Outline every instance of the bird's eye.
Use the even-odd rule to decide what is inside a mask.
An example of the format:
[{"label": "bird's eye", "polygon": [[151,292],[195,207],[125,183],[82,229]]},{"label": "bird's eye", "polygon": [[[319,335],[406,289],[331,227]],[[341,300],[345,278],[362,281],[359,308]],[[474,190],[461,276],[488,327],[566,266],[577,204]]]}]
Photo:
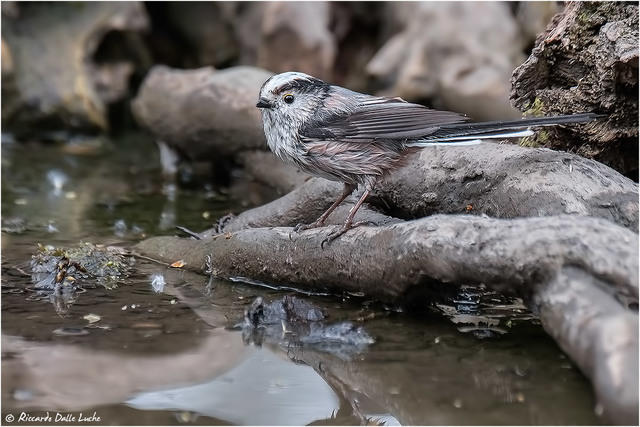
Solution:
[{"label": "bird's eye", "polygon": [[285,98],[283,98],[286,103],[289,104],[293,103],[294,99],[294,96],[290,94],[288,94],[283,97]]}]

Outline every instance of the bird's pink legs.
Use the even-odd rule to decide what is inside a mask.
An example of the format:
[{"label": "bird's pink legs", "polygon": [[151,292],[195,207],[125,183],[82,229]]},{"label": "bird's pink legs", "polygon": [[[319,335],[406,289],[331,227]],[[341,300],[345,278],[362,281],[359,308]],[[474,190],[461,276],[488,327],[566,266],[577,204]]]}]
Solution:
[{"label": "bird's pink legs", "polygon": [[[369,222],[366,221],[353,222],[355,215],[370,193],[371,189],[365,189],[365,190],[355,205],[351,208],[344,224],[340,229],[330,234],[321,244],[323,248],[325,243],[329,243],[351,229]],[[323,226],[325,221],[332,212],[355,190],[356,186],[345,183],[343,192],[337,200],[314,222],[308,225],[298,224],[295,228],[295,232]]]},{"label": "bird's pink legs", "polygon": [[295,228],[296,231],[300,231],[308,229],[320,227],[324,225],[324,223],[328,217],[356,188],[354,185],[345,183],[344,188],[342,193],[336,201],[314,222],[310,224],[306,225],[299,224]]},{"label": "bird's pink legs", "polygon": [[364,224],[369,223],[369,221],[360,221],[353,224],[353,220],[357,212],[360,207],[364,202],[370,191],[369,189],[365,189],[362,195],[357,202],[351,209],[344,224],[340,229],[335,232],[331,233],[321,244],[322,248],[325,243],[329,243],[331,242],[349,230]]}]

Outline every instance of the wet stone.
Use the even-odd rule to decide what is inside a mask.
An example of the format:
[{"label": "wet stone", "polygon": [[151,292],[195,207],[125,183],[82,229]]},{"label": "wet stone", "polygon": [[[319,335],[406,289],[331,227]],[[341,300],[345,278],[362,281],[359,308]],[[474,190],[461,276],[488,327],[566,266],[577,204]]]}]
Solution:
[{"label": "wet stone", "polygon": [[139,322],[133,323],[130,327],[133,329],[147,329],[145,330],[154,329],[161,329],[164,327],[161,323],[149,321],[142,321],[144,322]]},{"label": "wet stone", "polygon": [[344,358],[348,358],[352,355],[360,352],[376,341],[360,326],[356,326],[350,322],[326,323],[326,314],[319,308],[300,298],[288,295],[282,298],[269,303],[264,301],[262,297],[257,297],[245,311],[244,322],[242,326],[244,342],[257,345],[261,345],[265,342],[278,344],[282,346],[310,346],[317,350],[331,353]]},{"label": "wet stone", "polygon": [[460,325],[457,330],[463,333],[469,333],[479,339],[497,338],[509,332],[515,323],[529,321],[538,321],[535,317],[523,304],[522,300],[480,287],[464,287],[440,303],[435,304],[438,311],[446,316],[454,323]]},{"label": "wet stone", "polygon": [[253,326],[279,324],[281,321],[296,322],[310,322],[324,320],[325,316],[322,310],[303,300],[294,296],[286,296],[281,299],[266,304],[261,297],[257,297],[251,304],[245,313],[245,321]]},{"label": "wet stone", "polygon": [[32,275],[32,281],[37,289],[57,289],[66,287],[75,288],[80,286],[85,287],[94,287],[98,284],[110,289],[114,287],[129,274],[133,263],[133,258],[125,256],[118,248],[100,247],[86,243],[75,248],[57,248],[40,245],[37,252],[33,255],[30,263]]},{"label": "wet stone", "polygon": [[57,336],[81,336],[88,335],[89,333],[85,328],[71,327],[63,327],[61,328],[55,329],[52,333]]},{"label": "wet stone", "polygon": [[20,234],[26,231],[27,227],[25,219],[20,217],[12,217],[8,218],[2,218],[2,232],[14,234]]}]

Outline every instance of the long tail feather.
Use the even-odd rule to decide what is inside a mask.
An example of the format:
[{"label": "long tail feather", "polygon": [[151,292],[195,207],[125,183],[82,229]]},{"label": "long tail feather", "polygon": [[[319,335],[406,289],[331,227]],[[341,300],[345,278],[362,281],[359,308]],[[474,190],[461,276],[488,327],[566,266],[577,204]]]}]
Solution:
[{"label": "long tail feather", "polygon": [[490,139],[524,137],[534,133],[529,128],[588,122],[604,116],[593,113],[584,113],[580,114],[533,118],[509,121],[497,121],[474,123],[462,123],[447,125],[444,126],[434,133],[421,139],[421,141],[412,144],[409,146],[423,146],[429,143],[451,143],[459,141]]},{"label": "long tail feather", "polygon": [[443,144],[450,145],[473,145],[481,143],[487,139],[494,139],[517,138],[530,136],[534,134],[535,132],[529,129],[513,132],[501,132],[478,135],[473,135],[454,137],[446,137],[415,142],[407,144],[408,147],[424,147],[434,145],[439,145]]}]

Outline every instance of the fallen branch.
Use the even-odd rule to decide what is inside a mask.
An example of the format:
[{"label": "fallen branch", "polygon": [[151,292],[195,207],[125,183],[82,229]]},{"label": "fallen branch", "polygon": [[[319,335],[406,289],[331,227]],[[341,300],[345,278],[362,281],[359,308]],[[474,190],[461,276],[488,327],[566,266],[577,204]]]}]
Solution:
[{"label": "fallen branch", "polygon": [[[429,147],[409,158],[407,164],[382,181],[369,201],[377,210],[388,216],[410,219],[441,213],[466,213],[502,218],[561,215],[566,214],[604,218],[638,232],[638,185],[605,165],[573,154],[543,149],[529,149],[518,146],[486,143],[469,147]],[[339,183],[310,184],[303,174],[267,153],[255,152],[241,155],[244,166],[255,179],[273,186],[283,192],[299,187],[305,187],[304,206],[297,209],[302,212],[311,209],[317,217],[340,193],[342,187]],[[292,197],[288,194],[267,206],[274,211],[291,210]],[[258,222],[251,226],[295,225],[294,221],[281,221],[282,217],[274,217],[268,222]],[[248,210],[246,216],[255,215]],[[267,215],[264,211],[257,216]]]},{"label": "fallen branch", "polygon": [[487,143],[469,147],[432,147],[422,150],[419,155],[413,157],[405,167],[390,175],[377,192],[378,196],[386,203],[381,205],[393,207],[387,213],[394,216],[413,218],[439,213],[463,213],[469,210],[475,214],[484,214],[498,218],[509,218],[571,214],[604,218],[638,232],[638,188],[637,184],[603,164],[573,154],[543,149],[529,149],[517,146]]},{"label": "fallen branch", "polygon": [[[224,221],[219,230],[214,229],[208,230],[202,233],[205,238],[210,237],[220,232],[233,232],[248,228],[284,226],[294,226],[298,224],[308,224],[314,221],[335,201],[342,191],[342,185],[338,183],[316,178],[307,181],[299,187],[279,199],[258,207],[243,212]],[[367,221],[376,225],[386,225],[401,221],[373,210],[364,205],[358,212],[355,218],[356,221]],[[339,224],[343,223],[351,206],[357,198],[353,195],[328,217],[326,224]]]},{"label": "fallen branch", "polygon": [[210,255],[215,274],[220,277],[237,279],[247,278],[268,283],[294,285],[304,289],[360,292],[383,299],[417,298],[425,292],[438,292],[444,287],[466,284],[485,285],[502,292],[514,293],[522,297],[534,311],[538,312],[545,327],[592,381],[607,417],[617,422],[629,422],[638,411],[637,366],[637,315],[627,309],[638,302],[638,235],[601,219],[570,216],[501,220],[471,216],[438,216],[377,227],[361,227],[347,233],[321,250],[321,242],[331,230],[327,227],[296,233],[290,228],[250,228],[218,235],[200,241],[170,237],[151,238],[136,245],[138,251],[169,262],[182,258],[190,269],[201,271],[206,256]]},{"label": "fallen branch", "polygon": [[565,265],[577,266],[610,285],[611,292],[619,301],[638,301],[638,235],[605,221],[591,218],[566,216],[509,220],[500,220],[470,216],[444,216],[440,215],[381,227],[361,227],[349,232],[322,250],[319,246],[332,227],[325,227],[296,233],[290,228],[251,228],[198,241],[171,237],[158,237],[147,239],[136,246],[140,252],[167,261],[182,258],[191,267],[199,270],[206,255],[212,255],[212,263],[222,277],[242,276],[265,282],[295,284],[303,288],[322,288],[335,291],[362,291],[380,298],[396,298],[406,293],[413,287],[435,282],[444,284],[483,283],[500,291],[511,291],[524,296],[536,286],[547,282]]}]

